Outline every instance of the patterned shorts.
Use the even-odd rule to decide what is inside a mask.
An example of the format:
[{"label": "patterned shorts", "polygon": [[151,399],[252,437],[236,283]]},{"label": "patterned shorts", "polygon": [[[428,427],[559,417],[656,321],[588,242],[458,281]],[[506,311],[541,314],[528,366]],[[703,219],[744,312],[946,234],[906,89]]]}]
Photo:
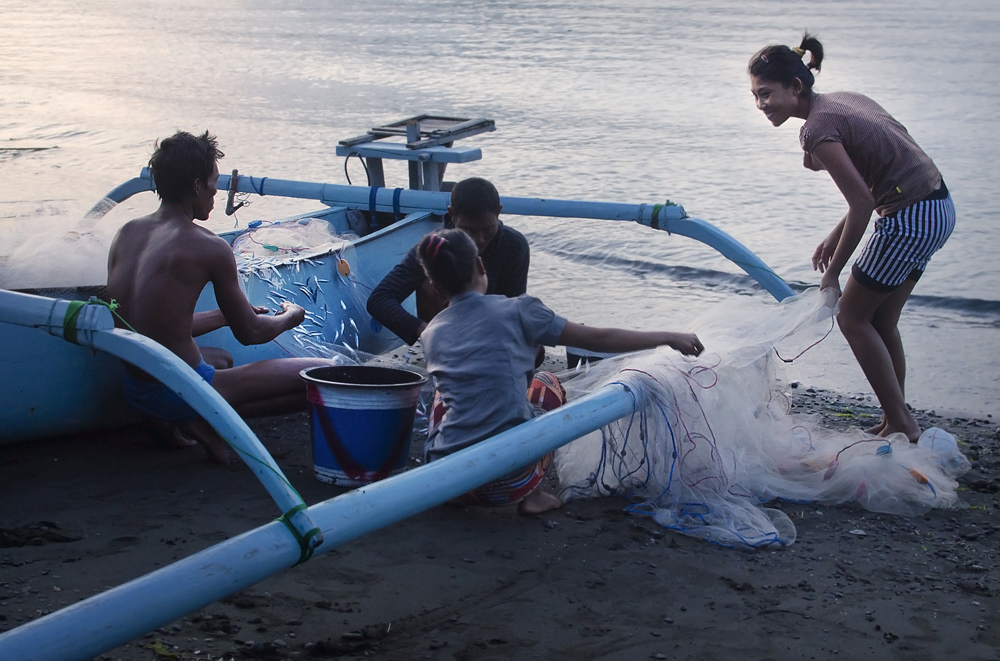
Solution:
[{"label": "patterned shorts", "polygon": [[[454,504],[465,506],[476,506],[491,507],[517,504],[533,492],[540,484],[552,464],[554,453],[549,453],[535,463],[501,477],[453,500]],[[549,372],[537,372],[534,377],[527,391],[527,399],[538,412],[550,411],[566,403],[565,392],[557,377]],[[445,408],[440,393],[435,393],[429,422],[430,430],[434,429],[444,416]]]},{"label": "patterned shorts", "polygon": [[875,291],[890,292],[907,280],[918,280],[933,254],[944,245],[954,228],[956,220],[955,206],[943,182],[941,187],[926,198],[889,216],[879,218],[875,223],[875,230],[852,269],[852,276],[860,283]]}]

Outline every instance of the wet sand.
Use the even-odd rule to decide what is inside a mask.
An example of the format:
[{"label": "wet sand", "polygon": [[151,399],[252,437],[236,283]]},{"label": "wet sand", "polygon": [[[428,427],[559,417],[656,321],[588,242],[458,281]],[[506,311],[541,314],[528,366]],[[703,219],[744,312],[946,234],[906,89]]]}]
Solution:
[{"label": "wet sand", "polygon": [[[666,531],[649,520],[624,513],[625,500],[578,500],[545,515],[521,518],[511,509],[464,509],[443,505],[292,568],[105,654],[98,659],[508,659],[1000,659],[1000,430],[997,419],[944,418],[920,411],[921,425],[943,427],[956,435],[974,468],[960,480],[966,508],[909,518],[869,513],[861,508],[779,504],[798,528],[798,542],[785,549],[748,551],[728,549]],[[155,445],[140,427],[121,431],[0,447],[0,630],[7,630],[273,520],[280,512],[244,465],[229,470],[208,464],[201,448],[173,450]],[[343,492],[313,479],[308,418],[303,414],[252,421],[251,426],[310,505]],[[819,413],[830,426],[869,425],[876,410],[863,400],[799,387],[794,392],[795,410]]]}]

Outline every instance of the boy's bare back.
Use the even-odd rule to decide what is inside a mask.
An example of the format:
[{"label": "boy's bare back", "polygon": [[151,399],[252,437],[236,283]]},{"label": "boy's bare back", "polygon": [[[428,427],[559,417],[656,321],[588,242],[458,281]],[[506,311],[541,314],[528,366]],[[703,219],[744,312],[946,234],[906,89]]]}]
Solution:
[{"label": "boy's bare back", "polygon": [[199,364],[202,355],[194,340],[195,304],[208,281],[236,281],[235,261],[225,240],[180,214],[171,213],[171,208],[162,208],[155,213],[129,222],[120,230],[111,247],[108,268],[108,295],[121,306],[119,312],[134,330],[153,339],[176,354],[193,367]]}]

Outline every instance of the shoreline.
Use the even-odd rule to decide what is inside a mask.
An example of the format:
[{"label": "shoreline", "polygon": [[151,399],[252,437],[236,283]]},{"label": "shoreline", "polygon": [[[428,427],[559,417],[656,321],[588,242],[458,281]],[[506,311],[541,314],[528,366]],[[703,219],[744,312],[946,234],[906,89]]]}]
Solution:
[{"label": "shoreline", "polygon": [[[799,529],[796,543],[783,549],[734,550],[679,535],[623,511],[628,502],[615,498],[576,500],[542,516],[522,517],[508,509],[466,509],[442,505],[290,569],[96,658],[103,660],[373,658],[398,659],[598,658],[603,659],[746,658],[936,658],[999,659],[1000,651],[1000,429],[993,419],[953,418],[917,411],[921,426],[940,425],[955,435],[974,468],[959,480],[964,508],[908,517],[877,514],[856,507],[777,503]],[[5,548],[0,548],[0,630],[6,631],[46,613],[142,575],[277,517],[274,505],[242,464],[230,470],[207,464],[200,448],[173,450],[154,445],[140,428],[0,447],[0,477]],[[309,505],[345,491],[313,479],[307,414],[250,420],[250,425]],[[793,412],[820,414],[824,425],[842,429],[878,412],[868,401],[802,386],[793,389]],[[6,546],[15,531],[23,533],[24,546]],[[420,443],[414,442],[410,466],[415,467]]]}]

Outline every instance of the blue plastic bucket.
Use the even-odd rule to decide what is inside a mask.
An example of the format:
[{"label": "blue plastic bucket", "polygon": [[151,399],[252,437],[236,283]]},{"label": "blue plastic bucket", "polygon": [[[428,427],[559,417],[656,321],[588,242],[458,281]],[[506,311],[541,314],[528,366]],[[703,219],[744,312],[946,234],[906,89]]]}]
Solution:
[{"label": "blue plastic bucket", "polygon": [[311,411],[311,429],[315,478],[323,482],[344,486],[359,486],[380,480],[403,471],[408,460],[416,407],[421,387],[427,380],[425,376],[409,370],[369,366],[324,366],[303,370],[300,375],[307,385],[307,395]]}]

